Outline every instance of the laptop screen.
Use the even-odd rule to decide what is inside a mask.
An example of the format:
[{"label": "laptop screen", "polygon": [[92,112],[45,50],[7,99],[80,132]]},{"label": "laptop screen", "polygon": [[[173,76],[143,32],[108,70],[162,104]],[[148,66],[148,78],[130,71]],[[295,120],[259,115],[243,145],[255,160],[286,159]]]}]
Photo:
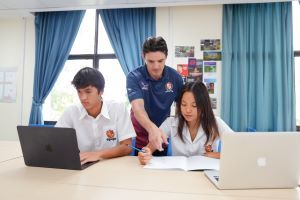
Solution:
[{"label": "laptop screen", "polygon": [[81,167],[79,155],[79,151],[77,143],[76,133],[74,129],[70,128],[64,128],[37,126],[17,126],[18,134],[21,145],[22,150],[25,164],[29,166],[44,167],[54,168],[71,169],[81,169]]}]

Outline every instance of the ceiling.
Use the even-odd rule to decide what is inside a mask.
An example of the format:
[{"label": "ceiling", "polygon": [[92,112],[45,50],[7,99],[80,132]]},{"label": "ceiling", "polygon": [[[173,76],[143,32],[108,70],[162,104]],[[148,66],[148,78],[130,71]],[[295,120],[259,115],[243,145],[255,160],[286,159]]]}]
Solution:
[{"label": "ceiling", "polygon": [[158,7],[169,6],[192,5],[202,5],[217,4],[240,3],[251,3],[264,2],[287,1],[292,1],[290,0],[0,0],[0,17],[24,16],[28,16],[32,12],[49,11],[70,10],[74,10],[94,8],[103,8],[101,9],[110,8],[117,8],[140,7]]}]

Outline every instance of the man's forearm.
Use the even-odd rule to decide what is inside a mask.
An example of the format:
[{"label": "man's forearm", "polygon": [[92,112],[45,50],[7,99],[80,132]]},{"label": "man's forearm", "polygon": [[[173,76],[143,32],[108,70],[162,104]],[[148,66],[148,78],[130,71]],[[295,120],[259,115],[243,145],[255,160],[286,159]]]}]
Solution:
[{"label": "man's forearm", "polygon": [[156,125],[150,120],[148,115],[145,110],[143,110],[139,109],[141,110],[136,110],[134,111],[134,115],[137,120],[144,129],[149,133],[153,127],[156,127]]}]

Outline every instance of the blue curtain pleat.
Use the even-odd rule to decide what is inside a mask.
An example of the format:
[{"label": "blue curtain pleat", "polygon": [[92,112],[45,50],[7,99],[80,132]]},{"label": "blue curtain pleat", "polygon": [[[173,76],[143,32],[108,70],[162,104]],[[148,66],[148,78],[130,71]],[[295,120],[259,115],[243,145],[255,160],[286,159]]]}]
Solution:
[{"label": "blue curtain pleat", "polygon": [[109,9],[99,10],[100,15],[109,38],[116,55],[125,74],[126,75],[135,68],[143,64],[142,53],[142,45],[146,38],[150,37],[155,35],[156,31],[155,27],[156,16],[156,12],[155,8],[130,8],[126,9]]},{"label": "blue curtain pleat", "polygon": [[51,90],[68,57],[81,23],[83,17],[86,11],[69,11],[67,12],[48,12],[36,13],[35,20],[35,34],[36,40],[34,81],[33,90],[33,98],[29,124],[43,124],[42,106],[47,96]]},{"label": "blue curtain pleat", "polygon": [[294,62],[292,41],[292,7],[291,2],[282,2],[280,3],[248,4],[228,5],[224,5],[223,10],[223,34],[222,91],[222,100],[221,117],[236,131],[245,131],[250,128],[260,131],[294,131],[296,127],[295,114],[295,105]]}]

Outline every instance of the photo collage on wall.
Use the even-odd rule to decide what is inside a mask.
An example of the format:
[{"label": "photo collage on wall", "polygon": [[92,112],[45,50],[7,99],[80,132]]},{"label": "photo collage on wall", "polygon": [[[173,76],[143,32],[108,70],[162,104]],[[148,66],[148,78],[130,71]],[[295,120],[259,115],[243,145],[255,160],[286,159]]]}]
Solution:
[{"label": "photo collage on wall", "polygon": [[175,57],[180,58],[187,58],[186,63],[177,64],[177,70],[181,75],[184,82],[198,81],[202,81],[206,86],[211,99],[213,109],[217,109],[217,86],[216,88],[217,82],[217,63],[221,61],[222,57],[221,50],[221,39],[204,39],[200,41],[200,52],[202,52],[203,58],[195,58],[195,46],[175,46]]}]

